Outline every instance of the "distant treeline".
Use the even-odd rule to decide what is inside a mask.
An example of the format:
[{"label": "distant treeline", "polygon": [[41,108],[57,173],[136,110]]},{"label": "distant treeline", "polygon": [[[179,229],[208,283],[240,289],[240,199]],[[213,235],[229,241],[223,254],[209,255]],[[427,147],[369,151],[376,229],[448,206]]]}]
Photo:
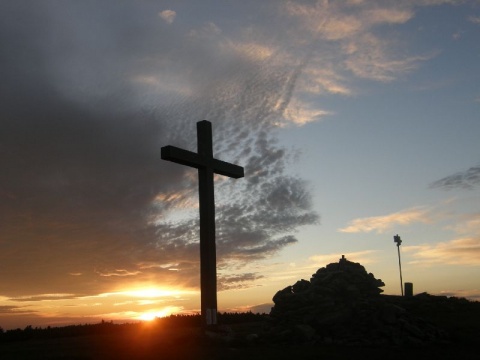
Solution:
[{"label": "distant treeline", "polygon": [[[217,316],[218,323],[227,325],[232,324],[245,323],[256,322],[265,320],[267,316],[265,313],[261,314],[249,312],[241,313],[231,313],[225,312],[223,313],[218,313]],[[167,317],[161,318],[157,318],[156,321],[160,323],[165,325],[178,327],[179,326],[196,326],[200,327],[202,323],[201,322],[202,320],[200,314],[195,314],[191,315],[171,315]]]},{"label": "distant treeline", "polygon": [[[71,337],[132,332],[138,330],[146,324],[142,322],[118,324],[102,320],[100,323],[94,324],[72,325],[61,327],[44,327],[46,328],[28,326],[23,329],[19,328],[5,331],[0,327],[0,342],[22,341],[33,339],[43,339],[67,337]],[[202,321],[200,314],[193,314],[189,315],[171,315],[167,317],[158,318],[148,323],[157,328],[201,327]],[[267,314],[257,314],[250,312],[244,313],[218,313],[218,323],[224,325],[256,322],[263,321],[267,318]]]}]

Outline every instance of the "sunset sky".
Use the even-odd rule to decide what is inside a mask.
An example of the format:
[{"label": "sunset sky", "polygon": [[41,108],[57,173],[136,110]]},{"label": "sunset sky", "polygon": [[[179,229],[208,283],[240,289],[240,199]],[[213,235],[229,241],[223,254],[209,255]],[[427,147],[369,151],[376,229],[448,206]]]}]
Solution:
[{"label": "sunset sky", "polygon": [[196,122],[205,119],[213,123],[214,156],[245,167],[245,178],[235,180],[221,176],[215,177],[219,311],[269,311],[275,292],[302,279],[309,279],[317,269],[346,256],[385,282],[385,294],[400,294],[398,258],[392,235],[401,235],[403,279],[413,283],[414,293],[424,292],[480,299],[480,0],[350,0],[134,1],[4,0],[0,2],[0,325],[3,329],[98,322],[104,320],[133,321],[176,313],[200,311],[197,170],[160,160],[160,148],[168,144],[196,151]]}]

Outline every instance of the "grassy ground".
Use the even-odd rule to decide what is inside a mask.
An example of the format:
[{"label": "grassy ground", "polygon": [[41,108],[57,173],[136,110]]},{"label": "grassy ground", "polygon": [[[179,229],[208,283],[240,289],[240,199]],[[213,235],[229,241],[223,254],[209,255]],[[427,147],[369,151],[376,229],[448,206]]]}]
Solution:
[{"label": "grassy ground", "polygon": [[117,335],[102,335],[60,339],[34,340],[20,343],[0,344],[0,358],[5,360],[12,359],[72,359],[80,360],[93,359],[225,359],[233,360],[300,359],[386,359],[392,360],[401,359],[478,359],[478,348],[454,345],[430,346],[411,348],[363,348],[332,346],[294,346],[278,345],[232,346],[224,344],[213,343],[207,340],[203,342],[185,338],[178,338],[174,341],[158,338],[144,338],[132,339],[128,336],[115,334]]},{"label": "grassy ground", "polygon": [[[283,344],[279,345],[259,344],[233,342],[227,343],[219,340],[206,337],[197,329],[185,328],[175,330],[171,329],[150,329],[146,328],[141,331],[133,333],[102,334],[54,339],[35,339],[0,344],[0,359],[4,360],[15,359],[74,359],[78,360],[97,359],[225,359],[233,360],[300,359],[349,359],[353,358],[384,359],[394,360],[399,359],[429,359],[434,357],[438,359],[478,359],[478,348],[473,344],[453,344],[412,347],[370,348],[346,347],[332,345],[328,346],[294,345]],[[248,330],[248,326],[241,328],[240,332]]]},{"label": "grassy ground", "polygon": [[434,304],[430,301],[413,301],[408,304],[403,304],[409,311],[442,328],[450,334],[451,342],[447,344],[428,345],[413,347],[348,347],[337,345],[271,344],[262,341],[246,341],[247,334],[261,333],[265,323],[255,322],[235,323],[230,326],[235,336],[231,342],[206,336],[197,326],[175,326],[171,323],[154,322],[136,326],[128,326],[113,331],[109,330],[108,324],[97,326],[95,334],[72,335],[61,337],[52,336],[47,338],[12,339],[0,342],[0,360],[20,359],[74,359],[78,360],[115,359],[212,359],[246,360],[289,359],[386,359],[390,360],[423,359],[480,359],[478,347],[480,336],[480,303],[445,301],[437,297]]}]

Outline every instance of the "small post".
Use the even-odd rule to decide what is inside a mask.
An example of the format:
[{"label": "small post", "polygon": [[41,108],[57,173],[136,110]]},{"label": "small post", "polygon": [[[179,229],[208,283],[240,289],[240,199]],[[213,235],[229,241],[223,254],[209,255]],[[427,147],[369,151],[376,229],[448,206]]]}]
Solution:
[{"label": "small post", "polygon": [[400,250],[400,246],[402,242],[402,241],[399,235],[398,234],[394,236],[394,241],[397,245],[398,255],[399,262],[400,280],[401,293],[402,297],[404,296],[403,285],[402,272],[401,263]]},{"label": "small post", "polygon": [[405,297],[412,297],[413,295],[413,283],[409,282],[405,282],[404,286],[405,290]]}]

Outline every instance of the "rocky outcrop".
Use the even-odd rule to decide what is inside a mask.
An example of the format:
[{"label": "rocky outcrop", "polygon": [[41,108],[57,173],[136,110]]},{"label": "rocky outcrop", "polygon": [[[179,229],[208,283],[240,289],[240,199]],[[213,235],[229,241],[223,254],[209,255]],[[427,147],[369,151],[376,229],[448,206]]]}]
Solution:
[{"label": "rocky outcrop", "polygon": [[270,334],[278,340],[318,343],[329,343],[353,345],[371,345],[414,344],[443,340],[446,336],[441,330],[421,319],[412,315],[396,301],[390,301],[389,297],[381,295],[384,283],[366,271],[362,265],[348,261],[344,256],[338,261],[318,270],[309,281],[303,279],[277,292],[273,298],[274,305],[270,314],[273,324]]}]

